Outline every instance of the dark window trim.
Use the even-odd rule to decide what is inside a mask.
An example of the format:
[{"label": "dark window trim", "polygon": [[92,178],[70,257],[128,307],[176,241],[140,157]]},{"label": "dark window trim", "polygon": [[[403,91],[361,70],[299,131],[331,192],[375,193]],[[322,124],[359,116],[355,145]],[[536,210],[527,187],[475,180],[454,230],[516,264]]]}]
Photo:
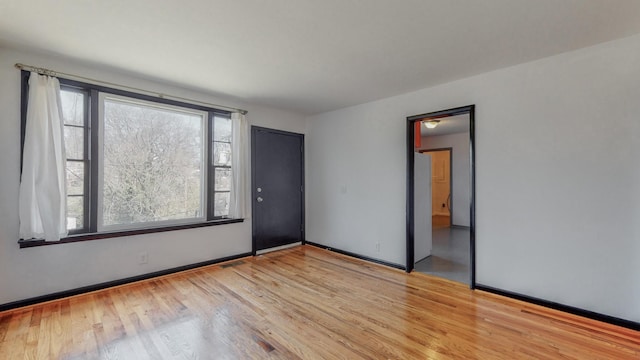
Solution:
[{"label": "dark window trim", "polygon": [[[127,236],[220,225],[243,222],[244,218],[234,219],[223,216],[214,216],[214,187],[215,181],[213,161],[214,116],[231,118],[232,112],[225,110],[154,96],[63,78],[58,78],[62,89],[80,92],[85,94],[85,128],[87,133],[85,137],[85,153],[86,159],[77,161],[84,161],[86,165],[85,172],[87,179],[85,183],[85,207],[84,228],[69,231],[69,236],[58,241],[52,241],[48,242],[41,239],[22,239],[18,241],[20,248],[24,248]],[[207,143],[206,149],[209,160],[207,166],[207,201],[205,221],[183,224],[114,231],[97,232],[97,203],[98,187],[90,182],[96,182],[99,169],[98,161],[94,161],[98,155],[98,132],[90,129],[99,129],[99,116],[98,112],[99,98],[99,93],[103,93],[127,97],[138,100],[181,107],[206,112],[208,130],[205,134],[204,139]],[[20,169],[22,173],[22,168],[28,101],[30,71],[21,70],[21,148]]]},{"label": "dark window trim", "polygon": [[18,241],[20,248],[26,248],[51,245],[62,244],[77,242],[121,237],[155,233],[195,228],[206,227],[244,222],[243,218],[238,219],[223,219],[189,224],[168,226],[149,228],[130,230],[94,233],[87,233],[69,236],[58,241],[32,240],[24,240],[22,239]]},{"label": "dark window trim", "polygon": [[[147,95],[119,89],[107,87],[100,85],[88,83],[62,78],[58,78],[61,85],[66,85],[72,88],[89,90],[96,90],[99,92],[133,98],[152,102],[159,103],[198,110],[206,112],[212,112],[230,117],[232,112],[220,109],[174,100],[164,98],[150,95]],[[26,79],[28,83],[28,71],[22,71],[27,73]]]},{"label": "dark window trim", "polygon": [[21,122],[20,163],[20,174],[22,174],[23,166],[23,160],[24,146],[26,130],[26,123],[28,103],[28,96],[29,88],[28,84],[30,75],[30,72],[22,70],[21,73]]},{"label": "dark window trim", "polygon": [[60,86],[61,90],[78,93],[83,95],[83,125],[69,125],[65,123],[64,126],[84,128],[83,159],[73,159],[67,158],[66,161],[79,161],[84,163],[84,187],[82,196],[83,202],[83,222],[82,227],[68,230],[68,235],[74,235],[90,233],[89,221],[90,213],[90,193],[91,189],[89,180],[92,176],[91,172],[91,161],[92,157],[91,150],[91,141],[89,137],[92,134],[90,130],[92,125],[90,122],[91,116],[91,105],[90,101],[91,90],[67,85],[61,82]]}]

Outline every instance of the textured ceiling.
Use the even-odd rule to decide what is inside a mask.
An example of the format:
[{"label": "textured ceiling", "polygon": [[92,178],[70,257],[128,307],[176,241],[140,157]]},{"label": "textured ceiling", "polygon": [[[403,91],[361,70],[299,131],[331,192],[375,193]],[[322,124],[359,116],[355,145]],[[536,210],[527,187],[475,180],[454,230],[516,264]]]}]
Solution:
[{"label": "textured ceiling", "polygon": [[255,103],[312,114],[387,97],[626,36],[640,33],[640,0],[401,0],[202,0],[180,1],[145,0],[130,1],[66,0],[0,0],[0,45],[59,55],[129,72]]}]

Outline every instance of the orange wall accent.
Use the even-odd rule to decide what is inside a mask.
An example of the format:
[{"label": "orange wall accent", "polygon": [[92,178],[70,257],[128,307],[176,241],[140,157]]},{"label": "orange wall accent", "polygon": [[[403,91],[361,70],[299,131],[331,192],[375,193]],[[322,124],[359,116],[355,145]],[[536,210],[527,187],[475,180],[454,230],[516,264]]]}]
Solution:
[{"label": "orange wall accent", "polygon": [[414,147],[417,148],[421,148],[421,142],[422,138],[421,133],[421,126],[422,122],[420,121],[416,121],[414,124],[415,128],[414,129]]}]

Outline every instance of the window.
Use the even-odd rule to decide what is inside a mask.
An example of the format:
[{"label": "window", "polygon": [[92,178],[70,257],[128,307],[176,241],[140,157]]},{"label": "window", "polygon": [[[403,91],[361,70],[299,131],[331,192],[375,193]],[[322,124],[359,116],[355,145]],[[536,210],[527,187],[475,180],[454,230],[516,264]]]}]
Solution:
[{"label": "window", "polygon": [[87,120],[88,98],[87,93],[79,90],[66,89],[61,91],[61,106],[64,124],[64,135],[66,158],[67,212],[67,229],[72,233],[85,229],[86,210],[87,210],[85,198],[88,188],[87,176],[89,167],[88,144],[88,125]]},{"label": "window", "polygon": [[[229,219],[232,177],[232,129],[231,112],[63,79],[59,79],[61,84],[61,105],[64,122],[64,134],[66,155],[67,225],[70,235],[112,233],[112,232],[210,224],[215,220]],[[28,73],[23,71],[23,99],[27,95]]]},{"label": "window", "polygon": [[204,132],[207,116],[206,112],[152,103],[113,95],[101,94],[100,99],[99,166],[98,230],[132,228],[164,223],[172,224],[205,220],[205,186],[206,181]]},{"label": "window", "polygon": [[213,164],[215,177],[214,198],[214,216],[228,216],[230,208],[230,197],[232,177],[231,171],[231,142],[232,134],[231,119],[226,117],[214,116],[214,122],[213,151]]}]

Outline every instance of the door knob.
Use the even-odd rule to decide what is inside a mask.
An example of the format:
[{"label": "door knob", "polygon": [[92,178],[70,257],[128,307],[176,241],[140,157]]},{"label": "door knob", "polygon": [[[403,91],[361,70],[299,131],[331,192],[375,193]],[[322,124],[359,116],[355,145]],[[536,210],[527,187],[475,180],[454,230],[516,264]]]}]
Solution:
[{"label": "door knob", "polygon": [[263,200],[263,198],[261,197],[257,197],[256,201],[257,199],[257,202],[262,202]]}]

